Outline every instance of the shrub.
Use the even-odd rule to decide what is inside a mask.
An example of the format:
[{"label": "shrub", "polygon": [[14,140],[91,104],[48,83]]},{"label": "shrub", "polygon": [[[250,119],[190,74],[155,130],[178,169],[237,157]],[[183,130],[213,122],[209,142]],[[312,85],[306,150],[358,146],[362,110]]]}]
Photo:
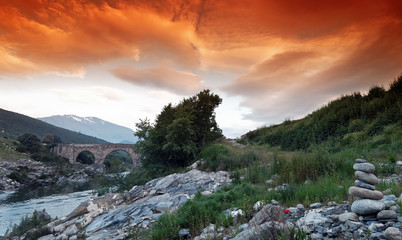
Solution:
[{"label": "shrub", "polygon": [[50,234],[50,229],[43,227],[45,225],[51,221],[51,219],[49,215],[44,211],[46,210],[41,211],[37,211],[35,210],[30,218],[28,215],[27,215],[21,219],[21,222],[17,225],[12,226],[11,232],[10,233],[8,228],[7,231],[5,235],[5,237],[10,238],[21,236],[27,232],[28,231],[35,228],[37,230],[35,230],[29,234],[28,233],[25,239],[29,240],[33,240],[37,239],[42,236],[49,234]]}]

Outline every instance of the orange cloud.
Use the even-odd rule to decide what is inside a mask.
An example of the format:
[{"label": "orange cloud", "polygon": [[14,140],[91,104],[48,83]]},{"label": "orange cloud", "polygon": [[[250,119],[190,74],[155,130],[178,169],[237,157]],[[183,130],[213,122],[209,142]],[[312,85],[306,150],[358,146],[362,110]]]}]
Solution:
[{"label": "orange cloud", "polygon": [[0,8],[0,45],[4,47],[0,52],[0,69],[2,74],[19,74],[14,69],[21,69],[20,73],[31,72],[74,72],[79,71],[88,64],[99,63],[122,58],[135,60],[142,59],[149,61],[158,61],[166,58],[171,59],[183,67],[191,68],[198,64],[198,55],[193,43],[193,26],[186,22],[174,22],[162,15],[157,14],[144,6],[130,5],[123,2],[114,6],[104,1],[93,2],[89,1],[14,1],[10,3],[2,2]]},{"label": "orange cloud", "polygon": [[202,89],[202,79],[194,74],[183,72],[176,71],[172,69],[164,67],[149,69],[138,70],[127,66],[124,66],[111,70],[112,74],[118,78],[137,85],[144,86],[148,86],[156,88],[173,92],[180,95],[188,95],[193,94]]}]

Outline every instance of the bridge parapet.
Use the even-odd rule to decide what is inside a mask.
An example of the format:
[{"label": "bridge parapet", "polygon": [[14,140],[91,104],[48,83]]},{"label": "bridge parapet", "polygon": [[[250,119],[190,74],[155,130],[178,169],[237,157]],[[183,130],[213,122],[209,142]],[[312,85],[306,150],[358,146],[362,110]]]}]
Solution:
[{"label": "bridge parapet", "polygon": [[135,153],[132,144],[58,144],[54,149],[53,147],[53,152],[59,155],[68,159],[71,164],[76,163],[76,159],[81,152],[86,151],[90,152],[94,155],[95,159],[95,164],[103,164],[105,159],[107,155],[114,151],[121,150],[127,152],[133,160],[133,168],[140,168],[139,155]]}]

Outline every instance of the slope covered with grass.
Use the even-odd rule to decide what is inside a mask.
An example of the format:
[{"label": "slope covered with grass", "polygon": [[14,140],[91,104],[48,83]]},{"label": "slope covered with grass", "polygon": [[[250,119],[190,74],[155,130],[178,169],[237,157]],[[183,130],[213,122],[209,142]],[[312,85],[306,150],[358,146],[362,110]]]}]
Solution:
[{"label": "slope covered with grass", "polygon": [[[288,120],[278,125],[260,128],[246,134],[242,142],[247,142],[259,144],[267,144],[271,146],[278,146],[284,150],[294,150],[307,149],[314,145],[323,144],[333,145],[339,143],[344,146],[354,145],[355,146],[371,141],[377,144],[390,143],[395,139],[400,139],[402,136],[402,74],[391,83],[388,90],[377,86],[372,87],[366,95],[359,94],[359,92],[344,96],[332,102],[302,119],[293,121]],[[376,137],[381,134],[386,135],[386,137]]]}]

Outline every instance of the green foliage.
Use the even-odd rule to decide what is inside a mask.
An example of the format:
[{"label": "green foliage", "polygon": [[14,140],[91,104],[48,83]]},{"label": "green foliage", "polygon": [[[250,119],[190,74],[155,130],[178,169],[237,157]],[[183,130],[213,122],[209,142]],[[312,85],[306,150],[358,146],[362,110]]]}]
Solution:
[{"label": "green foliage", "polygon": [[243,141],[261,144],[268,144],[271,146],[279,146],[284,150],[307,150],[316,145],[323,143],[341,143],[344,145],[353,144],[357,145],[371,137],[384,133],[387,126],[397,124],[401,129],[402,123],[402,96],[401,92],[402,80],[401,74],[394,82],[392,82],[388,91],[381,87],[375,86],[370,89],[368,95],[362,95],[359,93],[343,96],[300,120],[292,121],[287,120],[281,124],[269,127],[264,127],[248,133]]},{"label": "green foliage", "polygon": [[36,230],[29,233],[24,239],[30,240],[34,240],[40,238],[40,237],[51,233],[49,228],[43,227],[51,221],[51,218],[49,217],[44,216],[42,212],[39,212],[35,210],[30,218],[28,215],[27,215],[21,219],[21,222],[17,225],[12,226],[11,232],[8,228],[5,237],[8,239],[12,239],[10,238],[21,236],[27,232],[28,231],[35,228]]},{"label": "green foliage", "polygon": [[222,143],[214,143],[204,148],[200,153],[198,158],[204,160],[203,164],[200,168],[201,170],[212,171],[218,171],[223,170],[228,171],[232,171],[246,167],[256,162],[260,159],[258,155],[255,150],[249,150],[235,149],[229,145]]},{"label": "green foliage", "polygon": [[95,160],[95,158],[93,154],[91,152],[87,151],[84,151],[82,152],[78,155],[76,160],[78,161],[76,162],[79,162],[83,164],[89,165],[94,164]]},{"label": "green foliage", "polygon": [[41,142],[39,138],[34,134],[30,133],[25,133],[17,138],[17,139],[20,143],[21,144],[17,146],[17,151],[21,152],[36,153],[40,151],[42,146],[41,147]]},{"label": "green foliage", "polygon": [[297,228],[289,228],[287,232],[286,231],[276,237],[278,237],[278,240],[311,240],[311,238],[309,235],[307,238],[307,234],[303,229]]},{"label": "green foliage", "polygon": [[27,178],[28,174],[28,173],[26,169],[25,169],[18,171],[14,171],[9,174],[8,177],[11,179],[20,183],[24,183]]},{"label": "green foliage", "polygon": [[142,120],[136,124],[137,130],[135,134],[139,139],[135,146],[136,151],[140,154],[143,167],[149,168],[158,167],[163,173],[164,169],[175,167],[182,167],[186,166],[194,160],[196,156],[205,145],[222,136],[221,130],[219,129],[215,120],[214,110],[221,103],[222,99],[217,95],[213,94],[207,89],[190,98],[185,99],[176,106],[169,104],[163,108],[162,112],[158,115],[154,124],[151,124],[148,119]]},{"label": "green foliage", "polygon": [[178,224],[176,214],[167,213],[160,217],[160,218],[157,222],[157,223],[153,225],[151,232],[151,238],[155,240],[176,239],[178,238],[178,233],[180,229],[180,225]]},{"label": "green foliage", "polygon": [[10,138],[15,139],[25,133],[32,133],[36,135],[40,138],[42,138],[46,135],[50,134],[54,136],[54,143],[62,142],[69,143],[107,143],[104,140],[89,136],[79,133],[61,128],[52,125],[36,119],[23,115],[13,112],[0,109],[0,136],[5,136]]}]

